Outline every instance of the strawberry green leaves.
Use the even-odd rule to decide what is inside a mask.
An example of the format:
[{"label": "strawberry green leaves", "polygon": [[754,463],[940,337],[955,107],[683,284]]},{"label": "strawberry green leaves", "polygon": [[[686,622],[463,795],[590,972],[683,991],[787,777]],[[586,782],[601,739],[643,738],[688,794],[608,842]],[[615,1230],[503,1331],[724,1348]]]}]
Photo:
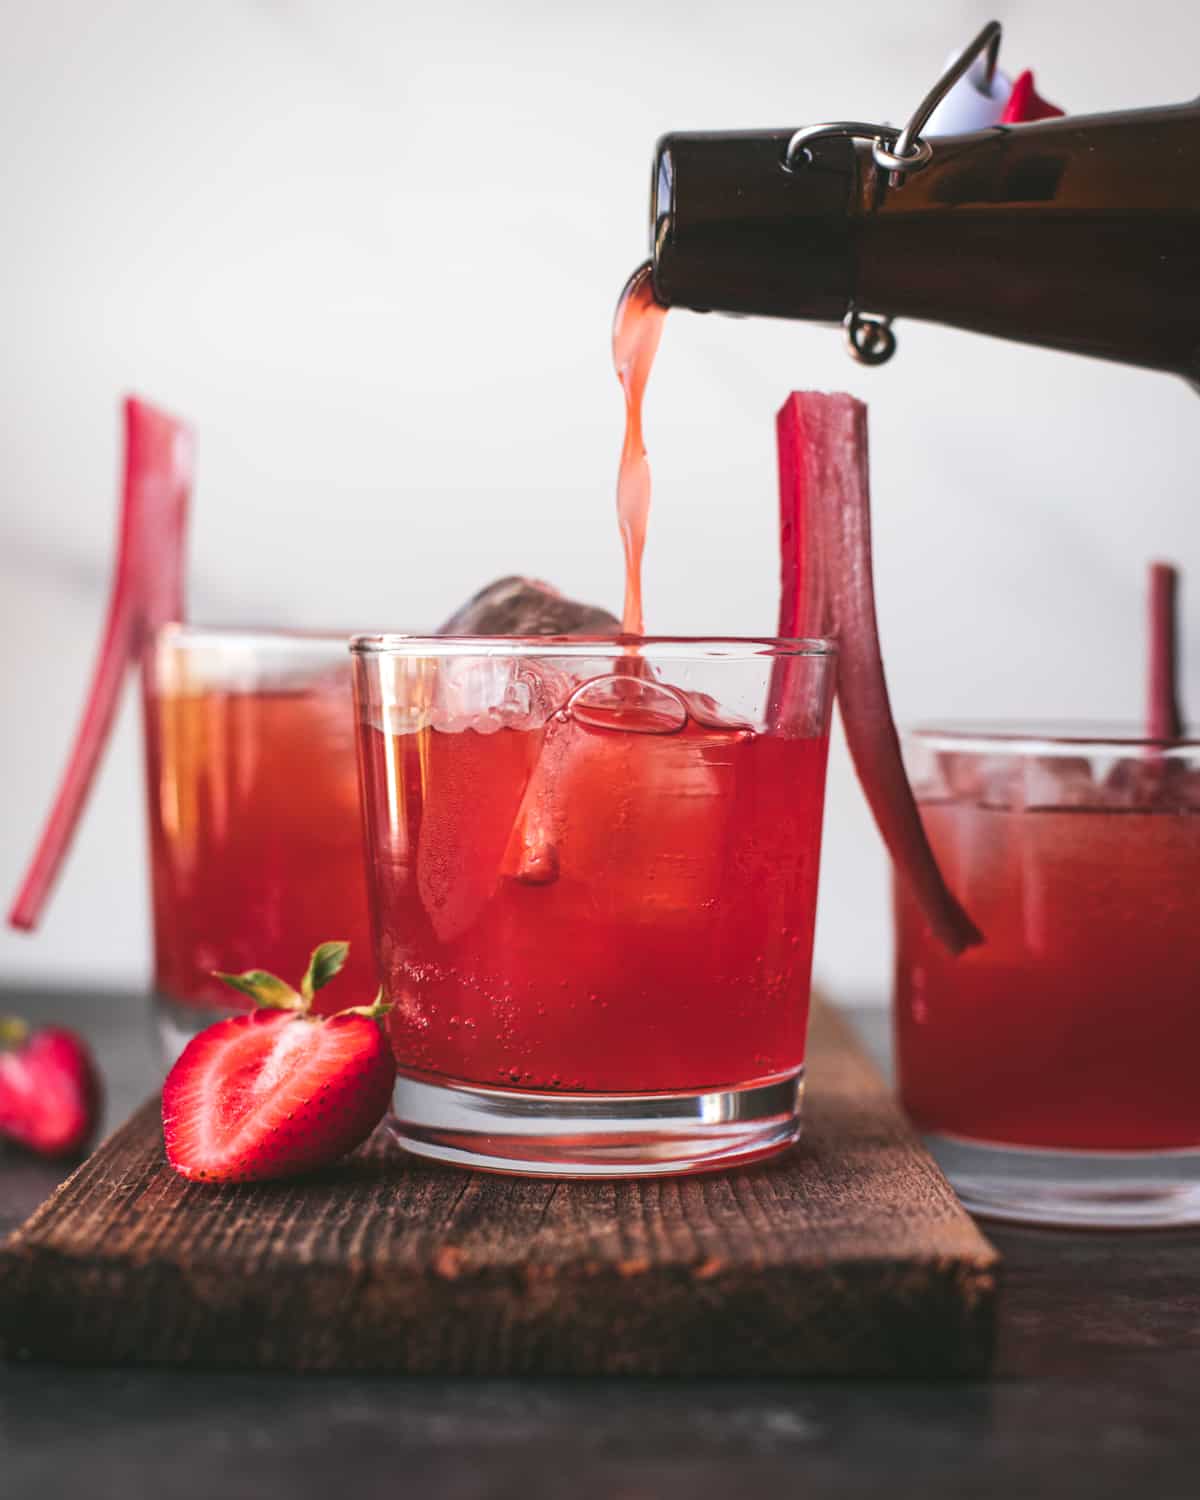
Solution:
[{"label": "strawberry green leaves", "polygon": [[[347,960],[350,946],[347,941],[324,941],[314,949],[298,990],[268,971],[253,969],[237,974],[214,971],[214,976],[251,999],[261,1008],[290,1011],[305,1017],[311,1012],[314,995],[341,972]],[[372,1006],[355,1008],[353,1013],[379,1018],[386,1013],[381,990]]]},{"label": "strawberry green leaves", "polygon": [[248,970],[238,974],[215,971],[213,976],[254,1000],[259,1007],[274,1009],[301,1011],[307,1009],[306,999],[284,981],[269,972],[261,970]]},{"label": "strawberry green leaves", "polygon": [[349,943],[344,941],[329,941],[321,944],[313,951],[307,970],[301,982],[301,995],[310,1003],[314,994],[338,974],[346,963],[349,951]]}]

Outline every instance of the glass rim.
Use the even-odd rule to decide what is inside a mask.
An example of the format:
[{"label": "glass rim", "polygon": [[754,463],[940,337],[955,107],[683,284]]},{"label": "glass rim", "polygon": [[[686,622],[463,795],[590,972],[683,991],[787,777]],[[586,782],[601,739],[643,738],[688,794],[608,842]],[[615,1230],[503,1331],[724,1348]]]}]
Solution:
[{"label": "glass rim", "polygon": [[1200,736],[1186,734],[1172,739],[1149,736],[1141,725],[1085,720],[1073,721],[999,720],[995,721],[955,721],[913,725],[903,730],[903,736],[933,751],[1000,755],[1079,756],[1083,751],[1125,753],[1155,749],[1167,754],[1189,754],[1200,750]]},{"label": "glass rim", "polygon": [[173,645],[202,647],[211,645],[256,647],[292,644],[304,645],[327,644],[345,648],[355,633],[352,629],[341,631],[301,627],[241,626],[208,625],[182,621],[170,621],[158,627],[151,637],[157,641],[170,641]]},{"label": "glass rim", "polygon": [[832,658],[839,650],[833,639],[718,636],[533,635],[519,636],[474,635],[425,635],[387,633],[352,635],[349,648],[354,655],[412,658],[443,657],[546,657],[589,658],[633,647],[664,660],[740,660],[783,657]]}]

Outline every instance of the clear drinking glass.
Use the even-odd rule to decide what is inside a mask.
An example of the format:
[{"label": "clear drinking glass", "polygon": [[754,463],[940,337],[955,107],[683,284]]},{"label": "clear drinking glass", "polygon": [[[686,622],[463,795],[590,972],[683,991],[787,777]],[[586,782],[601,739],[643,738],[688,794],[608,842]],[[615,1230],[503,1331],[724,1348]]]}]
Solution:
[{"label": "clear drinking glass", "polygon": [[314,946],[325,939],[347,939],[351,946],[345,974],[317,997],[334,1009],[370,1002],[377,984],[369,931],[347,636],[262,630],[247,631],[170,625],[158,632],[143,662],[144,718],[155,959],[155,1009],[165,1053],[173,1058],[193,1033],[220,1016],[249,1006],[211,972],[263,968],[296,983]]},{"label": "clear drinking glass", "polygon": [[1034,726],[922,729],[906,737],[906,756],[927,832],[948,882],[986,937],[983,945],[955,958],[938,945],[900,882],[896,882],[896,1045],[902,1100],[968,1207],[997,1218],[1098,1226],[1144,1226],[1200,1221],[1200,741],[1157,743],[1118,731]]},{"label": "clear drinking glass", "polygon": [[650,639],[629,645],[600,640],[359,636],[353,646],[369,880],[379,965],[399,1067],[392,1126],[403,1145],[419,1154],[490,1169],[561,1176],[614,1176],[682,1172],[748,1159],[784,1146],[798,1135],[834,653],[828,642]]}]

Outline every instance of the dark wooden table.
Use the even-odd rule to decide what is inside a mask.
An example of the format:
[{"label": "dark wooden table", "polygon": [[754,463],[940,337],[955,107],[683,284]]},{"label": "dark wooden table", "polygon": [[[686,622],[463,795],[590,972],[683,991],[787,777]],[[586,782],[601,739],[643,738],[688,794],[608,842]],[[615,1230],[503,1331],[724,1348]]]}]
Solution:
[{"label": "dark wooden table", "polygon": [[[444,1381],[349,1377],[290,1377],[0,1365],[0,1497],[4,1500],[59,1494],[128,1500],[168,1494],[172,1500],[291,1500],[330,1495],[356,1500],[411,1494],[430,1500],[560,1497],[576,1500],[724,1500],[736,1496],[921,1496],[923,1500],[1021,1500],[1027,1496],[1193,1500],[1200,1494],[1200,1232],[1088,1235],[990,1226],[989,1233],[1006,1258],[998,1366],[988,1383],[537,1381]],[[154,1085],[145,1000],[128,995],[60,996],[0,991],[0,1011],[71,1020],[92,1034],[110,1086],[109,1126],[121,1121]],[[13,1228],[56,1184],[59,1173],[0,1148],[0,1233]],[[854,1018],[878,1052],[887,1048],[883,1015],[860,1010]]]}]

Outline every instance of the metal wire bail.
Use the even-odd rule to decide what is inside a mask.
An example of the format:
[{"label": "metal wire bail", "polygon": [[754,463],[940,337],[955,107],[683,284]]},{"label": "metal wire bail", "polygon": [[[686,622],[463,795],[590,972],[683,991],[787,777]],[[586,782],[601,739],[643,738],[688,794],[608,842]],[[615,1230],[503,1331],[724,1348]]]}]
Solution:
[{"label": "metal wire bail", "polygon": [[[812,162],[811,144],[822,139],[838,138],[870,141],[874,163],[888,174],[888,187],[901,188],[907,175],[925,168],[935,149],[920,133],[939,104],[981,56],[985,57],[984,86],[990,91],[996,66],[1002,30],[1000,23],[992,20],[948,65],[902,128],[856,121],[837,121],[803,127],[791,134],[781,163],[786,171],[795,171]],[[851,304],[843,323],[848,350],[859,363],[873,367],[886,363],[896,351],[896,340],[890,316],[861,312]]]},{"label": "metal wire bail", "polygon": [[901,187],[907,174],[921,170],[932,157],[933,149],[920,133],[938,105],[981,55],[985,56],[985,85],[990,88],[997,60],[1002,31],[1000,23],[991,20],[945,69],[902,128],[851,121],[832,122],[802,127],[793,133],[785,150],[783,166],[791,172],[812,160],[810,146],[816,140],[838,137],[866,140],[872,142],[872,155],[878,166],[888,172],[888,185],[894,188]]}]

